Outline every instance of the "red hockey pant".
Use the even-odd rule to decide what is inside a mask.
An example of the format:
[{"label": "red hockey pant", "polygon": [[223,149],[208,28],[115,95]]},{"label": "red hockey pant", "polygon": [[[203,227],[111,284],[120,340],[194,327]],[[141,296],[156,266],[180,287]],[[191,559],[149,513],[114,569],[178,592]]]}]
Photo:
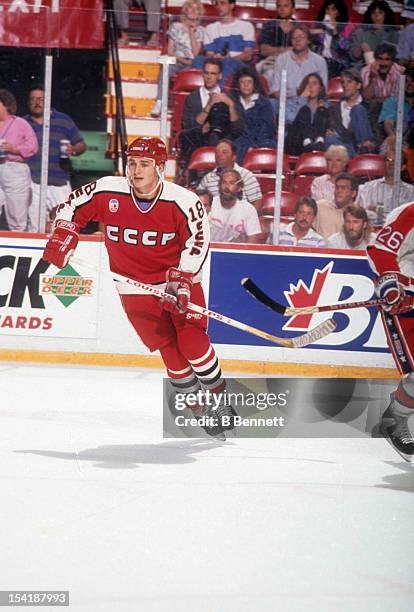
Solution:
[{"label": "red hockey pant", "polygon": [[[162,308],[160,299],[153,296],[130,294],[120,295],[123,306],[129,320],[142,341],[151,351],[160,350],[165,364],[168,370],[178,371],[188,367],[188,360],[194,361],[207,354],[210,348],[210,340],[207,333],[207,318],[203,315],[189,311],[183,315],[168,312]],[[198,283],[193,286],[190,301],[201,306],[205,307],[205,300],[202,286]]]}]

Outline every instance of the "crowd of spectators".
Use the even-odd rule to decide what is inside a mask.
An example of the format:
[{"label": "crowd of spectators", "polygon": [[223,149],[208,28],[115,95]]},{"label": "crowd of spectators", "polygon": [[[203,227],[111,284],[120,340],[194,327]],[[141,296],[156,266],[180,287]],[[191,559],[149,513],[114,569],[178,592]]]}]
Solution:
[{"label": "crowd of spectators", "polygon": [[[225,170],[234,172],[226,181],[239,179],[238,201],[253,204],[261,220],[263,198],[257,176],[243,167],[248,152],[260,148],[278,149],[278,127],[282,70],[287,71],[284,152],[290,157],[291,169],[302,154],[316,151],[326,153],[327,173],[315,177],[307,189],[297,189],[295,182],[283,188],[297,192],[297,206],[281,227],[279,244],[329,246],[339,248],[363,248],[394,205],[392,199],[395,147],[388,145],[395,134],[397,115],[397,98],[400,76],[405,74],[404,127],[405,147],[414,144],[414,24],[400,25],[404,17],[414,19],[408,8],[398,18],[385,0],[373,0],[357,24],[352,22],[351,5],[344,0],[325,0],[320,6],[315,22],[301,22],[295,16],[295,0],[277,0],[277,18],[253,23],[238,18],[234,0],[216,0],[218,20],[205,26],[200,51],[191,61],[191,66],[203,69],[204,86],[187,96],[182,116],[182,129],[177,138],[178,152],[187,167],[193,153],[201,146],[216,146],[216,167],[189,187],[211,195],[210,212],[217,226],[217,206],[224,207],[221,180]],[[348,164],[355,157],[368,154],[383,156],[385,170],[383,177],[368,181],[361,180],[347,170]],[[262,223],[261,238],[258,233],[235,232],[230,240],[271,241],[269,227]],[[405,171],[400,187],[400,202],[413,200],[414,188]],[[332,79],[341,92],[329,93]],[[231,235],[215,227],[214,236]],[[226,214],[220,217],[222,225],[230,216]],[[403,171],[409,167],[403,154]]]},{"label": "crowd of spectators", "polygon": [[[343,0],[325,0],[319,7],[315,22],[302,23],[296,16],[294,0],[277,0],[277,18],[252,22],[237,17],[235,0],[215,0],[217,18],[206,20],[201,0],[185,0],[178,18],[172,19],[168,28],[168,54],[177,58],[170,70],[170,77],[187,68],[201,68],[203,85],[187,95],[182,110],[182,128],[175,139],[182,166],[186,167],[199,147],[215,147],[215,167],[188,186],[196,190],[209,212],[213,239],[219,241],[272,242],[272,227],[262,221],[265,190],[258,175],[243,166],[249,151],[260,148],[277,150],[282,69],[288,73],[284,144],[292,169],[298,157],[305,153],[318,152],[325,155],[327,170],[300,189],[284,175],[284,187],[297,195],[295,208],[281,222],[279,244],[289,246],[363,248],[392,208],[398,87],[400,76],[405,74],[404,125],[404,145],[414,148],[414,26],[410,21],[414,16],[406,6],[401,16],[409,20],[402,26],[385,0],[373,0],[358,23],[352,23],[350,4]],[[23,118],[16,117],[16,105],[11,92],[0,90],[0,209],[9,230],[39,231],[39,201],[44,92],[42,87],[36,86],[28,94],[29,113]],[[47,198],[47,219],[58,203],[67,197],[71,187],[67,160],[72,155],[80,155],[87,147],[78,129],[69,116],[52,109]],[[362,182],[348,170],[349,161],[362,154],[382,156],[385,176]],[[159,0],[147,0],[149,44],[159,44]],[[114,4],[122,42],[128,43],[127,9],[134,3],[129,0],[115,0]],[[407,158],[403,152],[400,203],[413,200],[414,187],[407,171]],[[158,96],[151,115],[160,115],[162,83],[159,83]],[[330,97],[329,86],[333,79],[342,92]],[[62,141],[67,142],[62,159]]]}]

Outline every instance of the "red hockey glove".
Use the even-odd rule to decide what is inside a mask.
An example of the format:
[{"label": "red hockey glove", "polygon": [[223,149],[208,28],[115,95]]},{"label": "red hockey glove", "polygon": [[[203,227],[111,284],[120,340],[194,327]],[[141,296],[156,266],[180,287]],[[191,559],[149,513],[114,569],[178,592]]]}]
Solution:
[{"label": "red hockey glove", "polygon": [[382,306],[384,310],[393,315],[403,314],[412,310],[414,306],[414,296],[406,294],[405,289],[409,287],[411,279],[397,272],[387,272],[378,278],[376,289],[376,293],[379,298],[386,300],[386,304]]},{"label": "red hockey glove", "polygon": [[74,251],[79,241],[79,227],[76,223],[58,219],[55,224],[53,231],[46,245],[42,258],[59,268],[64,268],[67,264],[70,257]]},{"label": "red hockey glove", "polygon": [[167,270],[166,277],[167,283],[165,291],[169,296],[162,299],[162,306],[165,310],[179,314],[183,314],[186,312],[191,293],[193,282],[193,274],[188,272],[181,271],[176,268],[170,268]]}]

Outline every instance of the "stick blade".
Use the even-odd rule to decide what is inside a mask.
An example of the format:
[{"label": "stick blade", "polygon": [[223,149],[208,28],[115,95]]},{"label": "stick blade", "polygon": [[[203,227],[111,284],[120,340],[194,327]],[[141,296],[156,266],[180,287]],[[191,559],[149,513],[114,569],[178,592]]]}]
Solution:
[{"label": "stick blade", "polygon": [[301,348],[309,344],[316,342],[325,337],[331,333],[336,329],[337,325],[336,321],[331,318],[321,323],[307,333],[292,339],[293,348]]},{"label": "stick blade", "polygon": [[275,301],[271,298],[265,293],[249,278],[246,277],[241,280],[241,284],[248,293],[249,293],[260,302],[270,308],[274,311],[280,314],[285,314],[286,307],[282,305]]}]

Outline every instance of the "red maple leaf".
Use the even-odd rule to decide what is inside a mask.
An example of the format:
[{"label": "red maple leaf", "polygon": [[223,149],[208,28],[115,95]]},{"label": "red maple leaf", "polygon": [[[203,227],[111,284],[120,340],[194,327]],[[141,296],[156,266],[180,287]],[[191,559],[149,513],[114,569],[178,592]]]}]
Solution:
[{"label": "red maple leaf", "polygon": [[[290,306],[295,307],[316,306],[327,277],[331,271],[334,262],[330,262],[321,270],[318,269],[314,270],[313,277],[309,287],[300,279],[296,285],[290,284],[290,290],[283,292]],[[305,330],[309,329],[312,314],[304,314],[291,317],[283,329],[288,329]]]}]

